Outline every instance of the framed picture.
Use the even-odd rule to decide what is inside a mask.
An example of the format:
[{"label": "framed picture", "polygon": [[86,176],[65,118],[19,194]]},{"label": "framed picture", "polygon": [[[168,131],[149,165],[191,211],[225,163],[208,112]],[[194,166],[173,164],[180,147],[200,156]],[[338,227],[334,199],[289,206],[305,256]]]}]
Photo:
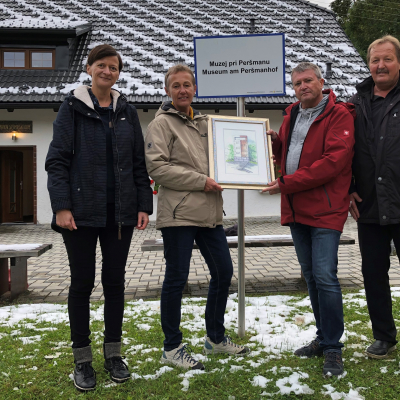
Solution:
[{"label": "framed picture", "polygon": [[210,177],[215,180],[218,184],[224,188],[233,189],[255,189],[259,190],[275,179],[274,169],[272,155],[271,138],[266,133],[269,128],[269,119],[223,116],[209,116],[209,161]]}]

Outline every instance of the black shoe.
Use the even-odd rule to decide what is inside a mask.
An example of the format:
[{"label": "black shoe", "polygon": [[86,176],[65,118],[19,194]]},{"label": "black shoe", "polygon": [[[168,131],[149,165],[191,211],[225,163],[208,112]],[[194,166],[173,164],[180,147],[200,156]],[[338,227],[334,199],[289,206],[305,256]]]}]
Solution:
[{"label": "black shoe", "polygon": [[325,353],[325,359],[323,369],[323,373],[325,376],[328,375],[332,375],[336,376],[340,375],[344,372],[344,368],[341,353],[334,352],[330,351],[329,351]]},{"label": "black shoe", "polygon": [[96,383],[96,373],[92,366],[92,362],[85,362],[81,363],[77,363],[75,367],[73,375],[74,377],[74,384],[77,389],[81,391],[87,391],[95,389]]},{"label": "black shoe", "polygon": [[323,351],[320,346],[320,340],[316,338],[311,342],[307,345],[298,349],[294,352],[295,355],[300,357],[304,356],[309,358],[314,357],[319,357],[323,355]]},{"label": "black shoe", "polygon": [[116,356],[105,360],[104,365],[105,370],[110,373],[110,377],[113,381],[117,383],[121,383],[127,381],[131,376],[127,366],[121,357]]},{"label": "black shoe", "polygon": [[382,359],[387,358],[388,354],[396,350],[396,344],[390,342],[378,340],[376,340],[372,345],[367,348],[366,353],[368,357],[378,359]]}]

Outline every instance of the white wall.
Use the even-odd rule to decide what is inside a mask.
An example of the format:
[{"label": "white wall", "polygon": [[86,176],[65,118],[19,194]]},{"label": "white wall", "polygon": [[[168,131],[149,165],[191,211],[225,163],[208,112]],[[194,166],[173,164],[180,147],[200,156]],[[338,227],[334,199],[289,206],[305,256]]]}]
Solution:
[{"label": "white wall", "polygon": [[47,177],[44,168],[45,159],[52,136],[52,123],[57,114],[52,110],[15,110],[11,113],[6,110],[0,110],[0,120],[21,121],[33,121],[33,134],[25,134],[19,133],[17,142],[15,144],[11,139],[11,134],[0,133],[0,146],[10,146],[14,145],[23,146],[37,145],[37,219],[38,223],[51,223],[52,213],[47,188]]},{"label": "white wall", "polygon": [[[0,110],[0,120],[21,121],[33,121],[33,134],[18,134],[18,140],[15,144],[11,139],[11,134],[0,134],[0,146],[10,146],[17,145],[22,146],[37,145],[37,217],[38,223],[51,223],[52,213],[47,188],[47,175],[44,169],[45,160],[50,142],[52,138],[52,123],[56,117],[56,113],[52,110],[38,110],[34,109],[22,110],[15,109],[11,114],[5,110]],[[245,190],[245,216],[278,216],[280,213],[280,195],[271,196],[267,194],[262,194],[256,190]],[[227,218],[237,217],[237,190],[225,190],[223,194],[224,200],[224,208]],[[258,118],[269,118],[271,128],[278,131],[282,120],[282,111],[278,110],[274,111],[257,111],[247,116]],[[154,117],[156,110],[150,110],[146,112],[138,110],[139,117],[144,134],[147,126]],[[235,110],[221,110],[218,115],[236,115]],[[214,110],[206,110],[201,113],[214,114]],[[156,211],[157,201],[156,196],[154,196],[154,203]],[[151,218],[155,219],[155,212]]]}]

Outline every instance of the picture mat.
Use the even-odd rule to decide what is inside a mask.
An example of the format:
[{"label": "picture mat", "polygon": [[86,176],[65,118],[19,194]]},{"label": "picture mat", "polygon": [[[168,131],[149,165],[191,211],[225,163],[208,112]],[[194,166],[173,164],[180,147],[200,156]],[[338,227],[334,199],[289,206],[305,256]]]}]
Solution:
[{"label": "picture mat", "polygon": [[[272,158],[272,149],[270,139],[265,133],[269,128],[269,119],[220,116],[217,117],[209,116],[210,176],[224,188],[237,189],[259,189],[265,187],[267,183],[275,179]],[[256,146],[257,162],[257,168],[245,168],[251,172],[238,170],[236,174],[232,174],[232,163],[226,162],[227,150],[227,144],[233,144],[229,140],[230,136],[235,136],[234,132],[242,133],[235,137],[248,136],[247,140],[249,144]]]}]

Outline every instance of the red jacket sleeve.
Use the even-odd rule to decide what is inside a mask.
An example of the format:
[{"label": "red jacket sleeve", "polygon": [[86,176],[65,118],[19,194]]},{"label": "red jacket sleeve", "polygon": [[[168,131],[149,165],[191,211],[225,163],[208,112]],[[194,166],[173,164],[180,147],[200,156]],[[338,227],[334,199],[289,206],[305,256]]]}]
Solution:
[{"label": "red jacket sleeve", "polygon": [[282,194],[289,194],[307,190],[320,186],[330,181],[340,174],[344,167],[351,162],[353,156],[354,140],[354,118],[348,110],[342,106],[336,105],[329,123],[328,130],[326,134],[324,146],[324,151],[320,158],[307,167],[300,167],[294,174],[284,176],[279,182],[280,189]]}]

